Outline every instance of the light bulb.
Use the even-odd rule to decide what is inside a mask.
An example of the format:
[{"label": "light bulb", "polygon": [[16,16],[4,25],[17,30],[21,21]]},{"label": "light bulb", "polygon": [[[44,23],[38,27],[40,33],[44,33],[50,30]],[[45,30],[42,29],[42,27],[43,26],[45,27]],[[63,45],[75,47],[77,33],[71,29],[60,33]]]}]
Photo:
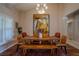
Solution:
[{"label": "light bulb", "polygon": [[45,10],[43,8],[42,13],[45,13]]},{"label": "light bulb", "polygon": [[37,4],[37,7],[40,7],[40,4]]},{"label": "light bulb", "polygon": [[45,10],[39,10],[38,13],[40,14],[44,14],[45,12]]},{"label": "light bulb", "polygon": [[36,6],[36,10],[39,10],[38,6],[37,8]]},{"label": "light bulb", "polygon": [[46,4],[43,4],[44,7],[46,7]]},{"label": "light bulb", "polygon": [[45,13],[45,12],[48,8],[46,4],[37,4],[37,5],[36,9],[39,14],[41,14]]},{"label": "light bulb", "polygon": [[48,9],[47,5],[45,8],[46,9]]}]

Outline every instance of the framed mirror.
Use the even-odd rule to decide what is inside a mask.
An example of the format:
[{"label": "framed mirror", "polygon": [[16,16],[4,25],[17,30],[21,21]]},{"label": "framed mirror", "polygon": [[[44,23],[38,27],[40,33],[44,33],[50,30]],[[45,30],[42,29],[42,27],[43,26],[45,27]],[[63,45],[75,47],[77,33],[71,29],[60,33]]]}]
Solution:
[{"label": "framed mirror", "polygon": [[47,14],[33,14],[33,34],[35,37],[39,37],[39,33],[43,34],[42,35],[42,37],[46,37],[49,36],[49,15]]}]

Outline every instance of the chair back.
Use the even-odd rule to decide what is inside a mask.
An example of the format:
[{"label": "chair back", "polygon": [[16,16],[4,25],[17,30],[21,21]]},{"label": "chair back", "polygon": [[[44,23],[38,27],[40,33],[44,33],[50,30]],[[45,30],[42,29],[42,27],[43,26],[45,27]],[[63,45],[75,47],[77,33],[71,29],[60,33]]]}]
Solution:
[{"label": "chair back", "polygon": [[55,35],[55,37],[60,38],[60,34],[61,36],[60,32],[56,32]]},{"label": "chair back", "polygon": [[60,38],[60,43],[65,44],[66,44],[67,38],[65,35],[61,35],[63,36]]},{"label": "chair back", "polygon": [[22,32],[22,37],[26,37],[27,35],[27,33],[26,32]]},{"label": "chair back", "polygon": [[21,42],[23,37],[22,36],[20,33],[17,37],[17,42],[20,43]]}]

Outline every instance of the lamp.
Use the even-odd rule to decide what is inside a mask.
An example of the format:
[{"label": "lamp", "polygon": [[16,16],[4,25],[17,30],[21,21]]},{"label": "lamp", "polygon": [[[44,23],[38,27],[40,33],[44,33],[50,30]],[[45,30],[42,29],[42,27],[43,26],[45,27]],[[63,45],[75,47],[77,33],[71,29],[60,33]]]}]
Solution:
[{"label": "lamp", "polygon": [[36,9],[36,11],[40,14],[44,14],[45,12],[48,8],[46,4],[37,4]]}]

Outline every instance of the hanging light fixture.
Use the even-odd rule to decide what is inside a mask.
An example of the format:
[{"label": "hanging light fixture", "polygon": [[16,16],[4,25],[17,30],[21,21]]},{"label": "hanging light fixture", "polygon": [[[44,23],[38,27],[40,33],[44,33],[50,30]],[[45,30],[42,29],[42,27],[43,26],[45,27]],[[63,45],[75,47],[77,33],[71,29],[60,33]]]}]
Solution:
[{"label": "hanging light fixture", "polygon": [[37,4],[36,9],[36,11],[40,14],[44,14],[48,8],[46,4]]}]

